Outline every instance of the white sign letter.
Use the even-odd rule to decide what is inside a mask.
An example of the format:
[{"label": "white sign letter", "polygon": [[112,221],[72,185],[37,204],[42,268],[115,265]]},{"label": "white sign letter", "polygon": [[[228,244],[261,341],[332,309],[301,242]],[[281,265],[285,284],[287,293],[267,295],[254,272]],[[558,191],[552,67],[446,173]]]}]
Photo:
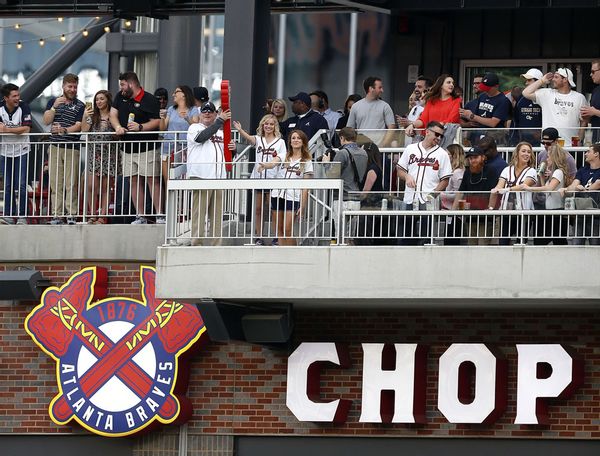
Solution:
[{"label": "white sign letter", "polygon": [[[384,344],[364,344],[363,348],[363,377],[361,411],[360,422],[379,423],[383,422],[404,423],[425,423],[425,372],[426,368],[425,349],[417,344],[394,344],[395,352],[395,359],[391,350],[384,350]],[[391,391],[395,392],[393,402]]]},{"label": "white sign letter", "polygon": [[[517,390],[517,412],[514,424],[548,424],[547,406],[543,398],[565,398],[570,396],[576,388],[580,386],[583,381],[583,363],[575,359],[559,344],[517,344],[518,359]],[[551,371],[546,378],[540,378],[537,373],[545,364],[550,365]]]},{"label": "white sign letter", "polygon": [[[450,423],[470,423],[474,424],[491,423],[501,415],[506,406],[506,361],[500,357],[496,357],[485,344],[452,344],[440,358],[439,363],[438,398],[438,408]],[[474,365],[475,373],[474,399],[469,403],[465,403],[470,389],[469,379],[464,367]]]},{"label": "white sign letter", "polygon": [[302,343],[290,356],[288,360],[286,405],[299,421],[328,422],[343,423],[346,419],[351,402],[350,400],[337,400],[329,402],[320,402],[320,371],[323,364],[329,362],[344,368],[350,367],[350,360],[347,348],[333,343]]}]

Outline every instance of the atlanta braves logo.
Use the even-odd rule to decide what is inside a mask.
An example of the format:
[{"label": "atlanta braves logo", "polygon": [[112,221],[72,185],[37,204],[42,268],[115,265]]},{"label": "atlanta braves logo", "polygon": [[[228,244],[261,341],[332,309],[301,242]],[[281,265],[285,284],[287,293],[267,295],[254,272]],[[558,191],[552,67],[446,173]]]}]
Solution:
[{"label": "atlanta braves logo", "polygon": [[[184,422],[191,416],[191,403],[177,384],[178,376],[184,368],[179,357],[200,339],[206,328],[195,306],[155,298],[155,268],[142,266],[140,270],[142,301],[121,297],[104,299],[107,274],[104,268],[89,267],[75,274],[61,288],[51,287],[44,292],[41,302],[26,319],[25,328],[36,343],[57,362],[56,374],[59,392],[49,405],[51,419],[58,424],[65,424],[73,419],[87,429],[97,434],[114,437],[133,434],[156,421],[163,423]],[[187,383],[185,379],[180,379],[180,383]]]}]

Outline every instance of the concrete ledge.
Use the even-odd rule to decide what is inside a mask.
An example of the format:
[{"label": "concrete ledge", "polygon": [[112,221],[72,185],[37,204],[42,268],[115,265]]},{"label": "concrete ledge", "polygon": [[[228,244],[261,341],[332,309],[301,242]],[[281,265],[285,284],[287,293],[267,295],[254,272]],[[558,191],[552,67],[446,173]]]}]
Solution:
[{"label": "concrete ledge", "polygon": [[253,303],[279,301],[292,302],[299,307],[330,308],[396,308],[427,307],[504,308],[508,306],[539,308],[595,307],[600,305],[600,247],[531,247],[352,247],[346,246],[295,248],[233,246],[229,247],[159,247],[157,258],[157,296],[192,301],[207,298]]},{"label": "concrete ledge", "polygon": [[164,242],[164,225],[76,225],[70,226],[28,225],[26,226],[0,226],[0,237],[2,244],[0,251],[0,262],[66,261],[75,260],[124,261],[141,261],[154,262],[156,257],[156,248]]}]

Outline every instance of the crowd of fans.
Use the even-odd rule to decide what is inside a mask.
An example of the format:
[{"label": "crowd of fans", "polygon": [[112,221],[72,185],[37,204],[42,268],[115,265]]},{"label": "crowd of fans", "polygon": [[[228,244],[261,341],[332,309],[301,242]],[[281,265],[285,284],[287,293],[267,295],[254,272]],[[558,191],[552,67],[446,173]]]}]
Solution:
[{"label": "crowd of fans", "polygon": [[[239,122],[232,121],[244,141],[255,147],[256,165],[250,178],[312,178],[314,157],[308,152],[308,140],[321,130],[327,130],[327,139],[339,148],[320,157],[327,170],[331,162],[338,163],[344,184],[343,203],[359,200],[365,208],[380,207],[383,193],[403,191],[403,209],[427,210],[434,198],[442,209],[563,209],[565,192],[589,193],[592,207],[599,206],[594,191],[600,189],[600,145],[594,143],[585,154],[585,164],[577,171],[574,158],[563,147],[583,144],[585,126],[600,127],[600,90],[594,90],[590,103],[575,88],[572,71],[565,67],[544,75],[534,67],[522,75],[526,86],[503,93],[496,73],[477,74],[472,81],[476,98],[465,103],[452,75],[442,74],[435,81],[419,76],[405,114],[395,115],[390,105],[381,98],[384,92],[382,79],[368,76],[363,83],[365,95],[351,94],[340,111],[331,110],[327,94],[321,90],[290,96],[291,115],[285,99],[268,100],[256,134],[247,133]],[[155,223],[163,223],[164,191],[172,157],[186,149],[188,178],[218,179],[227,177],[225,149],[235,150],[235,144],[224,144],[223,126],[231,117],[231,112],[217,109],[203,87],[176,86],[170,107],[168,90],[158,88],[153,95],[144,90],[136,74],[128,71],[119,76],[120,90],[115,96],[101,89],[87,105],[77,98],[78,77],[68,73],[63,79],[63,94],[49,100],[42,121],[51,128],[46,155],[52,224],[75,223],[80,211],[80,192],[86,191],[88,223],[107,224],[111,192],[119,175],[129,179],[129,198],[137,215],[132,224],[148,223],[147,213],[156,214]],[[4,223],[25,224],[29,142],[31,111],[19,96],[19,88],[12,83],[2,86],[3,103],[0,107],[0,132],[11,135],[0,148],[4,178]],[[256,244],[263,245],[263,220],[270,207],[278,228],[275,243],[289,244],[293,220],[305,212],[307,193],[300,191],[260,191],[253,196]],[[222,197],[216,192],[196,195],[193,204],[193,236],[202,238],[208,226],[216,239],[222,223]],[[537,225],[535,243],[564,243],[566,223],[556,223],[557,214]],[[448,217],[448,244],[466,230],[474,237],[470,242],[488,243],[490,237],[475,234],[490,228]],[[500,244],[506,244],[524,228],[509,216],[500,216]],[[90,132],[86,154],[87,189],[79,189],[81,132]],[[411,222],[411,236],[402,243],[419,243],[419,235],[430,236],[429,217],[419,217],[417,223]],[[396,141],[392,131],[404,128],[404,152],[398,157],[378,151]],[[598,218],[587,218],[594,222],[578,224],[578,235],[598,244]],[[515,146],[509,165],[496,150],[501,136]],[[467,150],[455,142],[459,127],[468,128]],[[592,61],[592,82],[600,85],[600,60]],[[541,145],[545,149],[536,155],[533,147]],[[406,233],[405,221],[399,221],[401,232]],[[395,169],[389,175],[383,169]]]}]

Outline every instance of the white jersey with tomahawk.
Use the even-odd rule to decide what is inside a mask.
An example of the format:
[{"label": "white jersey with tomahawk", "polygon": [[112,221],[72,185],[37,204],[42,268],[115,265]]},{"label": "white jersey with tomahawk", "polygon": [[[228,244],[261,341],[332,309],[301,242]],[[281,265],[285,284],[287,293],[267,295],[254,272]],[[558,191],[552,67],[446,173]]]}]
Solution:
[{"label": "white jersey with tomahawk", "polygon": [[413,177],[416,184],[415,188],[406,187],[404,195],[404,203],[411,204],[418,202],[425,203],[425,199],[430,192],[434,191],[441,180],[448,179],[452,174],[452,169],[449,156],[446,150],[436,145],[429,149],[424,148],[423,142],[407,146],[398,163],[399,167]]}]

